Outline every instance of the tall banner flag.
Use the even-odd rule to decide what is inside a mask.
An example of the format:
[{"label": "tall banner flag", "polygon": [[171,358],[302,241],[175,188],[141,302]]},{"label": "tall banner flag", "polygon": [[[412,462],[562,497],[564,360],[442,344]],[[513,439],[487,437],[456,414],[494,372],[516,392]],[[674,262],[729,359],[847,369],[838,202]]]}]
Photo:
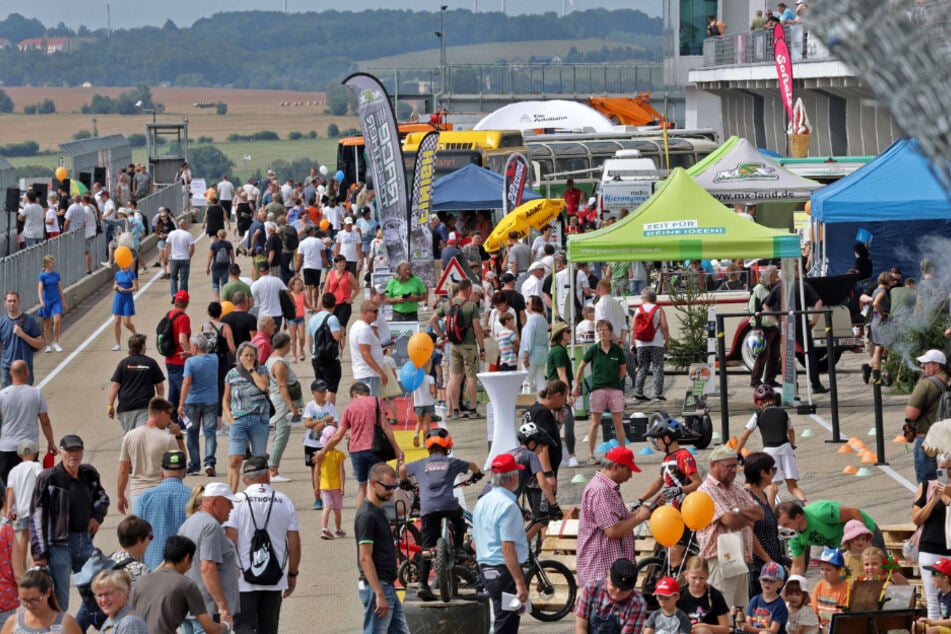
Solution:
[{"label": "tall banner flag", "polygon": [[390,269],[395,271],[398,263],[408,259],[408,205],[402,151],[394,111],[388,94],[377,78],[367,73],[354,73],[341,82],[352,91],[358,100],[358,113],[371,172]]},{"label": "tall banner flag", "polygon": [[785,35],[785,30],[781,24],[777,24],[773,30],[773,36],[774,58],[777,72],[780,95],[789,118],[793,120],[793,70],[791,58]]},{"label": "tall banner flag", "polygon": [[526,158],[520,153],[513,153],[507,160],[504,171],[504,191],[503,193],[505,205],[504,211],[507,213],[521,205],[528,173],[528,164]]},{"label": "tall banner flag", "polygon": [[432,232],[430,223],[432,210],[432,188],[434,179],[436,155],[439,133],[434,131],[425,134],[418,147],[412,190],[412,204],[410,218],[410,260],[415,275],[429,288],[434,288],[437,281],[435,273]]}]

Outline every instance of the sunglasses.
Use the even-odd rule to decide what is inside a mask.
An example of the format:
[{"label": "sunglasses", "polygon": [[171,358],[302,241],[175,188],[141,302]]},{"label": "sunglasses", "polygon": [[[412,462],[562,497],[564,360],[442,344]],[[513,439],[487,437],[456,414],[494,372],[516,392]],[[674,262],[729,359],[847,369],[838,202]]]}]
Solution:
[{"label": "sunglasses", "polygon": [[376,484],[378,484],[383,487],[386,491],[394,491],[399,488],[399,484],[398,483],[390,485],[385,484],[381,482],[376,481]]}]

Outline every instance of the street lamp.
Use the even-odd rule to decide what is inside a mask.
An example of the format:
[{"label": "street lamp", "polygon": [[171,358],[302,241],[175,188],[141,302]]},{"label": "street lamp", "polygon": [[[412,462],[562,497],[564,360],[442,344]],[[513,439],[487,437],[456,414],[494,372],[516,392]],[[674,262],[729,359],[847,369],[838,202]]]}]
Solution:
[{"label": "street lamp", "polygon": [[[434,33],[440,42],[440,94],[446,93],[446,42],[444,21],[445,13],[449,7],[446,5],[440,5],[440,30]],[[434,102],[434,109],[439,107]]]},{"label": "street lamp", "polygon": [[149,109],[143,107],[143,102],[140,100],[136,102],[135,107],[145,113],[151,113],[153,118],[153,123],[156,123],[156,109]]}]

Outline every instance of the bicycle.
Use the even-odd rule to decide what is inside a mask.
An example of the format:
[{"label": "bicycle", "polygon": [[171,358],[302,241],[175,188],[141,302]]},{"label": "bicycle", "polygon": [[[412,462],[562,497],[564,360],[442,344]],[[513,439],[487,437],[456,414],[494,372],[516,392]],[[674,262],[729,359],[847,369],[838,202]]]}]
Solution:
[{"label": "bicycle", "polygon": [[[657,543],[652,556],[640,559],[636,563],[635,567],[636,573],[636,589],[640,591],[647,603],[648,610],[655,610],[660,608],[659,604],[654,596],[654,591],[659,580],[666,576],[679,577],[685,562],[690,556],[699,554],[699,546],[696,540],[691,535],[684,553],[683,558],[675,574],[670,565],[669,556],[669,549]],[[664,503],[664,496],[657,496],[648,507],[651,512]]]},{"label": "bicycle", "polygon": [[[559,561],[539,559],[542,541],[539,533],[534,541],[534,545],[529,548],[528,559],[521,567],[528,591],[528,599],[531,604],[531,617],[543,622],[557,622],[572,612],[577,594],[577,582],[575,576],[567,566]],[[532,518],[525,531],[537,524],[546,524],[548,520],[547,516]]]}]

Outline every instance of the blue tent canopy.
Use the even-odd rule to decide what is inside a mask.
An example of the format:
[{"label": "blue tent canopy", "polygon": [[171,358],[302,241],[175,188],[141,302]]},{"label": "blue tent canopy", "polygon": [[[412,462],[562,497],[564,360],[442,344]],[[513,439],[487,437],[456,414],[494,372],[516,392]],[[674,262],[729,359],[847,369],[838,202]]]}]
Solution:
[{"label": "blue tent canopy", "polygon": [[951,199],[935,174],[930,162],[920,151],[915,139],[899,139],[874,160],[850,175],[814,193],[811,198],[811,218],[825,224],[829,275],[844,273],[853,266],[852,248],[861,229],[872,235],[871,249],[875,274],[898,265],[906,275],[915,275],[925,246],[922,236],[951,236]]},{"label": "blue tent canopy", "polygon": [[[473,164],[470,164],[437,180],[433,185],[433,194],[432,207],[433,211],[457,211],[503,209],[504,177],[496,173]],[[541,198],[540,194],[526,188],[523,195],[523,202]]]}]

